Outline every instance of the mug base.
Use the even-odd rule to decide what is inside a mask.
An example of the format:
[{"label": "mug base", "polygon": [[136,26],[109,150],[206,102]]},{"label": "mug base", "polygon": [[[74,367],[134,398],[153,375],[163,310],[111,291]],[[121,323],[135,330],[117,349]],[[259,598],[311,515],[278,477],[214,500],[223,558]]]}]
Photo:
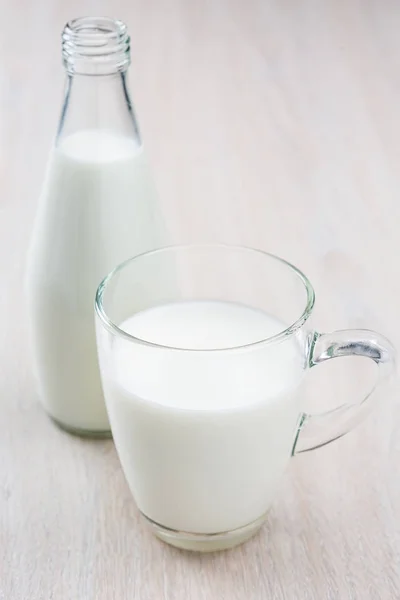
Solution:
[{"label": "mug base", "polygon": [[111,438],[112,434],[110,429],[104,430],[97,430],[83,429],[67,425],[57,419],[48,413],[47,413],[51,420],[57,427],[66,432],[73,435],[80,437],[98,439],[102,439]]},{"label": "mug base", "polygon": [[266,519],[265,514],[255,521],[245,526],[226,532],[211,534],[204,534],[190,533],[176,530],[165,527],[157,523],[142,513],[141,513],[150,531],[160,540],[179,549],[198,552],[212,552],[230,549],[245,542],[255,535],[260,530]]}]

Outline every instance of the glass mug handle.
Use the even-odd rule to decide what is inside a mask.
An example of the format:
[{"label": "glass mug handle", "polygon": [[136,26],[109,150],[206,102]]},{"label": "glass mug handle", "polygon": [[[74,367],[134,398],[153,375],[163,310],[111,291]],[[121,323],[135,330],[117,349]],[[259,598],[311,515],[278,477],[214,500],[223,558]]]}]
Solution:
[{"label": "glass mug handle", "polygon": [[377,382],[369,393],[360,402],[353,404],[347,403],[327,412],[314,415],[303,413],[300,418],[292,451],[292,455],[312,450],[325,445],[343,436],[366,417],[375,403],[375,391],[394,374],[396,360],[394,347],[385,337],[373,331],[367,330],[344,330],[322,334],[315,332],[310,336],[307,358],[309,367],[314,367],[330,359],[346,356],[360,356],[372,359],[378,365],[378,375]]}]

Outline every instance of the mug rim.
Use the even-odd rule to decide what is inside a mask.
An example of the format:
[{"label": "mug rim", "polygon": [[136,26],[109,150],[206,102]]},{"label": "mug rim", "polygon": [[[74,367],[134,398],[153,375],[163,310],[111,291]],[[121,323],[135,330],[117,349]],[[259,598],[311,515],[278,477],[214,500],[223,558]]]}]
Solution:
[{"label": "mug rim", "polygon": [[[96,291],[95,298],[95,311],[103,326],[111,333],[132,342],[147,346],[183,352],[226,352],[243,349],[247,349],[263,345],[279,342],[300,330],[311,315],[315,302],[315,291],[308,277],[298,268],[288,261],[272,253],[259,249],[246,246],[217,243],[196,243],[192,244],[181,244],[165,246],[133,256],[119,264],[102,279]],[[306,304],[301,314],[293,323],[283,330],[272,336],[241,345],[223,348],[187,348],[171,346],[152,342],[132,335],[120,328],[107,314],[104,308],[103,297],[107,287],[114,277],[130,264],[150,255],[160,254],[170,251],[196,249],[194,248],[237,250],[260,254],[277,261],[292,271],[301,281],[306,291]]]}]

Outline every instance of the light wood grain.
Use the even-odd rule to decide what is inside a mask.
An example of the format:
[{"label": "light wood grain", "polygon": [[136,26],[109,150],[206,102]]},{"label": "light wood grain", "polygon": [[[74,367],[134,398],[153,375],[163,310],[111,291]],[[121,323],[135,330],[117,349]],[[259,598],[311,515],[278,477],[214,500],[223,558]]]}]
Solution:
[{"label": "light wood grain", "polygon": [[[137,110],[173,241],[214,240],[258,246],[289,258],[307,272],[317,291],[316,325],[323,330],[348,327],[374,327],[400,344],[400,282],[397,259],[400,249],[400,4],[395,0],[311,0],[282,2],[261,0],[185,0],[49,1],[38,2],[2,0],[0,30],[0,281],[0,600],[381,600],[400,598],[400,416],[395,392],[356,432],[321,450],[295,459],[262,533],[241,548],[216,555],[200,556],[176,551],[151,538],[140,521],[120,468],[112,442],[86,442],[58,431],[42,412],[36,399],[26,336],[23,285],[25,256],[48,151],[56,129],[63,83],[59,43],[60,30],[68,18],[85,14],[112,14],[127,21],[132,35],[131,81]],[[365,390],[372,375],[364,364],[349,360],[327,365],[310,374],[310,404],[323,409]]]}]

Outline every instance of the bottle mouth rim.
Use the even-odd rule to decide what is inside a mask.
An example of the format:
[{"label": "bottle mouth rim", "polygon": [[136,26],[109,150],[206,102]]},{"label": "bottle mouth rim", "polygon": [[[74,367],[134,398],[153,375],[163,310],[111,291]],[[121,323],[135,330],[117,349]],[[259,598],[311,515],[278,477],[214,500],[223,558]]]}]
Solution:
[{"label": "bottle mouth rim", "polygon": [[74,39],[84,45],[103,45],[107,42],[113,39],[118,40],[127,35],[127,28],[124,22],[118,19],[114,19],[110,17],[80,17],[68,21],[63,32],[63,40],[67,36]]},{"label": "bottle mouth rim", "polygon": [[62,52],[65,66],[69,72],[79,72],[84,73],[88,71],[91,74],[101,73],[101,66],[106,67],[111,71],[116,70],[124,70],[130,63],[130,38],[125,23],[118,19],[107,17],[80,17],[68,21],[62,32]]}]

